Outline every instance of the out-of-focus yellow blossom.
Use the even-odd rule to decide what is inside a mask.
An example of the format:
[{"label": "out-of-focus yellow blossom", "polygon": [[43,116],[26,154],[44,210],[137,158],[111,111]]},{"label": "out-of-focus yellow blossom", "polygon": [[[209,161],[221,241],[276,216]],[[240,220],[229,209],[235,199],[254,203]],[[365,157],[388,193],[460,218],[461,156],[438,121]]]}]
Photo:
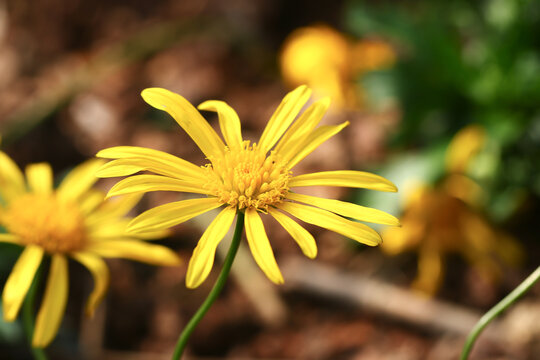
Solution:
[{"label": "out-of-focus yellow blossom", "polygon": [[376,39],[365,39],[354,44],[351,51],[351,62],[353,71],[359,73],[383,69],[391,67],[396,61],[396,54],[393,48],[386,42]]},{"label": "out-of-focus yellow blossom", "polygon": [[[135,233],[165,229],[217,208],[222,209],[201,237],[188,266],[186,285],[191,288],[199,286],[207,277],[213,265],[216,248],[231,226],[238,211],[244,213],[247,241],[256,262],[271,281],[280,285],[284,280],[277,264],[260,215],[269,215],[282,226],[298,244],[306,256],[314,258],[318,252],[314,237],[292,218],[328,229],[365,244],[373,246],[381,243],[380,234],[366,225],[346,218],[372,223],[398,225],[399,221],[393,216],[382,211],[346,202],[295,193],[290,188],[310,186],[340,186],[393,192],[398,190],[391,182],[374,174],[357,171],[329,171],[293,176],[293,168],[320,145],[343,129],[348,124],[318,126],[329,105],[328,97],[315,102],[296,119],[311,95],[311,90],[305,86],[300,86],[285,97],[269,121],[257,144],[243,139],[238,114],[223,101],[205,101],[198,109],[217,112],[223,140],[193,106],[181,96],[164,89],[156,88],[145,89],[142,93],[144,100],[152,106],[168,112],[197,144],[209,161],[205,166],[198,166],[172,155],[155,150],[137,147],[119,147],[102,150],[96,156],[111,159],[97,174],[102,177],[129,176],[110,189],[109,195],[155,191],[175,191],[199,194],[204,197],[169,203],[146,211],[131,222],[127,229]],[[155,174],[132,175],[143,170],[149,171]]]},{"label": "out-of-focus yellow blossom", "polygon": [[382,234],[384,241],[382,249],[389,254],[395,254],[414,249],[418,250],[418,274],[413,284],[414,288],[431,295],[436,293],[444,277],[444,256],[449,253],[459,253],[474,267],[489,280],[493,280],[500,275],[502,270],[500,261],[514,266],[521,259],[521,249],[510,236],[495,228],[477,211],[468,204],[450,192],[444,187],[431,188],[426,186],[417,188],[406,206],[401,219],[402,228],[386,228]]},{"label": "out-of-focus yellow blossom", "polygon": [[485,130],[477,125],[472,125],[461,130],[451,142],[447,150],[446,158],[447,173],[444,179],[436,186],[419,185],[410,194],[405,204],[401,220],[402,228],[386,228],[382,234],[384,241],[382,248],[386,253],[394,255],[410,250],[418,250],[418,274],[413,284],[414,288],[424,293],[432,295],[437,292],[444,277],[444,259],[447,253],[459,253],[489,281],[493,281],[502,274],[503,265],[517,265],[523,256],[521,247],[511,236],[494,227],[487,221],[478,208],[483,189],[474,181],[465,175],[465,171],[477,152],[481,150],[486,140]]},{"label": "out-of-focus yellow blossom", "polygon": [[292,87],[307,83],[318,95],[330,97],[337,106],[351,108],[361,107],[363,101],[361,91],[355,87],[355,79],[363,73],[388,67],[395,63],[395,52],[387,43],[379,40],[365,40],[354,42],[329,26],[321,25],[297,29],[287,37],[283,45],[279,60],[284,81]]},{"label": "out-of-focus yellow blossom", "polygon": [[32,341],[32,347],[46,347],[55,337],[62,320],[68,296],[68,257],[73,258],[87,268],[93,276],[95,284],[86,306],[86,314],[91,316],[104,296],[109,282],[109,272],[103,257],[127,258],[157,265],[178,265],[180,260],[176,254],[166,247],[151,244],[141,240],[162,237],[164,232],[158,231],[140,236],[125,233],[125,228],[131,219],[125,216],[138,201],[140,197],[131,195],[104,201],[104,193],[91,188],[96,181],[95,172],[104,163],[99,160],[90,160],[73,169],[65,178],[57,189],[53,189],[53,179],[51,167],[46,163],[33,164],[26,167],[26,178],[16,165],[4,152],[0,152],[0,224],[8,232],[0,234],[0,241],[20,245],[24,248],[5,284],[2,295],[4,321],[14,321],[30,287],[37,271],[46,255],[51,257],[50,268],[44,295],[36,320]]},{"label": "out-of-focus yellow blossom", "polygon": [[467,173],[467,168],[476,154],[483,148],[486,142],[486,130],[479,125],[472,124],[464,128],[456,134],[449,144],[446,154],[446,168],[448,173]]}]

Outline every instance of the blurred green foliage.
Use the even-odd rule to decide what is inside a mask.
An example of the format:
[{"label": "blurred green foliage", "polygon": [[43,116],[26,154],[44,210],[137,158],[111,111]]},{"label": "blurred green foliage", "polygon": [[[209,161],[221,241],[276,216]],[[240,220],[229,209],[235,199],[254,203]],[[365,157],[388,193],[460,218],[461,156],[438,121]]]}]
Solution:
[{"label": "blurred green foliage", "polygon": [[[503,220],[513,213],[528,193],[540,194],[540,38],[540,2],[532,0],[424,1],[384,2],[350,1],[345,12],[347,30],[358,37],[381,37],[394,45],[398,52],[398,63],[391,69],[372,73],[360,80],[374,104],[396,101],[403,114],[402,122],[391,143],[394,149],[414,149],[416,154],[431,152],[441,154],[440,150],[458,130],[471,123],[479,124],[486,129],[489,139],[487,146],[479,156],[469,175],[479,182],[488,192],[486,208],[493,218]],[[419,155],[423,159],[432,159],[431,167],[439,170],[439,177],[444,176],[443,157]],[[428,182],[437,178],[430,175]]]}]

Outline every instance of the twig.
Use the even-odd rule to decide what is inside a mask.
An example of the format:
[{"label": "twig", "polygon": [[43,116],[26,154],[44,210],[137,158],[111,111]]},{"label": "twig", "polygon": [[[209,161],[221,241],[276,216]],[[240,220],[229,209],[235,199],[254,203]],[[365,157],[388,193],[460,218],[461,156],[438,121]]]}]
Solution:
[{"label": "twig", "polygon": [[[465,336],[480,318],[480,314],[474,311],[448,303],[420,296],[395,286],[360,276],[349,274],[343,272],[316,262],[296,258],[281,260],[281,267],[289,289],[303,289],[327,297],[331,297],[355,304],[363,308],[368,312],[378,314],[436,332]],[[488,338],[499,339],[496,329],[491,329],[486,334]]]}]

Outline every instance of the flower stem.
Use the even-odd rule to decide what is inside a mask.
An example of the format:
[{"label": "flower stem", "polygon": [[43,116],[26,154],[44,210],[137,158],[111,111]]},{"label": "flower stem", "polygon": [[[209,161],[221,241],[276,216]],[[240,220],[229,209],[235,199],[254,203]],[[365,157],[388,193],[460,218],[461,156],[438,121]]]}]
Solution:
[{"label": "flower stem", "polygon": [[540,278],[540,267],[539,267],[530,275],[508,295],[485,314],[482,317],[471,331],[467,338],[461,354],[460,360],[467,360],[470,352],[477,338],[483,330],[490,322],[504,311],[533,286]]},{"label": "flower stem", "polygon": [[185,348],[188,340],[191,334],[210,308],[221,292],[227,279],[233,262],[239,247],[244,227],[244,213],[237,211],[237,220],[235,230],[231,244],[227,254],[220,274],[214,286],[206,299],[191,319],[182,332],[176,344],[172,359],[176,360],[180,359]]},{"label": "flower stem", "polygon": [[28,341],[31,347],[31,350],[34,359],[39,360],[47,360],[47,356],[43,348],[36,348],[31,346],[34,329],[33,309],[34,307],[36,293],[41,279],[41,265],[36,272],[31,286],[23,303],[22,312],[23,327],[26,333]]}]

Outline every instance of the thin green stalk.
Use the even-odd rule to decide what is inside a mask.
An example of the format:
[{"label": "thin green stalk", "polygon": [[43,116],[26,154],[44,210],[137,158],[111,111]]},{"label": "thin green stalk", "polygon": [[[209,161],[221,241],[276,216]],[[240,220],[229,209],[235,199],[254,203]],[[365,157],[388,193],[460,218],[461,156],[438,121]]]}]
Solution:
[{"label": "thin green stalk", "polygon": [[172,359],[177,360],[181,357],[190,336],[198,324],[202,319],[210,308],[221,292],[226,282],[233,262],[239,247],[244,225],[244,213],[240,212],[237,212],[237,220],[235,230],[231,244],[223,265],[221,272],[214,286],[206,299],[188,323],[179,337],[173,355]]},{"label": "thin green stalk", "polygon": [[481,318],[471,331],[467,338],[461,354],[460,360],[466,360],[477,338],[483,330],[492,320],[498,316],[517,300],[520,297],[530,289],[540,278],[540,266],[531,274],[524,281],[502,300],[481,317]]},{"label": "thin green stalk", "polygon": [[22,312],[23,327],[27,336],[28,341],[30,345],[32,354],[35,360],[48,360],[44,349],[32,347],[32,340],[34,329],[34,317],[33,311],[37,289],[38,289],[41,277],[41,265],[36,272],[34,279],[25,299],[23,303]]}]

